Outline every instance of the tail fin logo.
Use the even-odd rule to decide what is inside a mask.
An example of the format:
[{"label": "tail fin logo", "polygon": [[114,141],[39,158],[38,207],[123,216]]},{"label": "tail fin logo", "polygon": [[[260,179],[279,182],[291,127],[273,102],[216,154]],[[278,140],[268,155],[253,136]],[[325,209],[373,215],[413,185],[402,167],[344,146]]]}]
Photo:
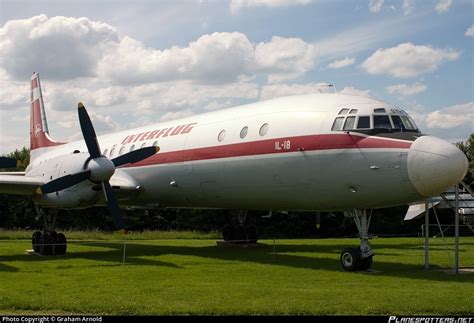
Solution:
[{"label": "tail fin logo", "polygon": [[37,123],[35,126],[35,132],[34,130],[35,136],[36,137],[38,137],[40,132],[42,132],[42,129],[41,124]]}]

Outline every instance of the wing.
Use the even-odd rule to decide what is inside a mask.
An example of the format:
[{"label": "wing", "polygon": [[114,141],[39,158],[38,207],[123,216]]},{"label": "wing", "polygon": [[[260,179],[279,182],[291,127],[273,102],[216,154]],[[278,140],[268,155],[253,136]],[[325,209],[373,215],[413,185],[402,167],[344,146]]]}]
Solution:
[{"label": "wing", "polygon": [[45,183],[41,178],[37,177],[24,176],[24,172],[2,172],[0,175],[0,194],[28,195],[34,195],[37,188]]}]

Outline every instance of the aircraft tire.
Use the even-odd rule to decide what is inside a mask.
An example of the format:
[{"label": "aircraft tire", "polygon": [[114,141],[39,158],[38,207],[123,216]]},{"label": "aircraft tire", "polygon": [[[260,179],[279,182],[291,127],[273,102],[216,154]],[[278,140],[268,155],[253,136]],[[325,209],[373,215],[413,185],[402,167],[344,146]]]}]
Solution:
[{"label": "aircraft tire", "polygon": [[35,231],[32,235],[32,247],[35,253],[40,253],[40,247],[39,245],[42,234],[41,231]]},{"label": "aircraft tire", "polygon": [[226,225],[225,225],[222,232],[223,238],[224,241],[229,242],[233,240],[234,240],[234,229],[233,225],[229,224],[228,224]]},{"label": "aircraft tire", "polygon": [[66,254],[67,246],[67,240],[64,234],[62,233],[58,233],[56,237],[56,255],[64,255]]},{"label": "aircraft tire", "polygon": [[246,229],[243,225],[239,225],[235,227],[234,228],[234,234],[233,239],[234,243],[237,243],[242,244],[247,243],[247,234]]},{"label": "aircraft tire", "polygon": [[257,243],[258,239],[258,231],[256,226],[254,225],[250,225],[246,227],[248,243]]},{"label": "aircraft tire", "polygon": [[52,236],[50,232],[43,232],[40,239],[40,254],[47,256],[48,255],[52,255],[53,251],[52,245],[50,244],[54,243],[52,240]]},{"label": "aircraft tire", "polygon": [[355,271],[359,269],[359,265],[361,258],[360,259],[361,254],[359,248],[345,248],[341,253],[340,257],[340,261],[341,265],[345,271]]},{"label": "aircraft tire", "polygon": [[371,267],[373,260],[373,256],[368,256],[370,257],[362,258],[360,259],[359,264],[359,269],[362,270],[367,270]]}]

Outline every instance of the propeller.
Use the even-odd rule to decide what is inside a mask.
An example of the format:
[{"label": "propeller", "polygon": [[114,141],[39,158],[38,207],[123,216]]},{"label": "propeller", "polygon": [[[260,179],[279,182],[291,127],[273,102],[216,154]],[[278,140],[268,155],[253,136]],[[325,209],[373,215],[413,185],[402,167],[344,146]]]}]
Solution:
[{"label": "propeller", "polygon": [[4,157],[0,157],[0,168],[14,168],[19,166],[20,162],[21,161],[12,158]]},{"label": "propeller", "polygon": [[95,131],[87,111],[82,103],[78,103],[78,113],[81,129],[90,157],[91,157],[84,170],[76,173],[63,176],[49,182],[37,188],[36,194],[47,194],[65,189],[87,180],[101,184],[105,197],[107,203],[107,207],[117,230],[124,230],[124,222],[122,213],[119,206],[118,201],[109,182],[109,180],[115,172],[115,168],[126,164],[139,162],[153,155],[159,151],[159,147],[147,147],[136,150],[110,160],[106,157],[102,156]]}]

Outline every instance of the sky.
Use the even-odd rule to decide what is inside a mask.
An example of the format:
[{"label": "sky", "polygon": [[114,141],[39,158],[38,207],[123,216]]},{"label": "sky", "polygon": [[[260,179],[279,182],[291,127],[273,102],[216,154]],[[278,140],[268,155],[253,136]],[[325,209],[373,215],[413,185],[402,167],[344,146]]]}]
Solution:
[{"label": "sky", "polygon": [[466,140],[474,130],[474,55],[474,0],[223,0],[217,1],[195,0],[151,1],[105,0],[27,1],[0,0],[0,155],[29,145],[29,80],[34,71],[40,75],[50,135],[61,142],[82,139],[77,114],[77,102],[84,101],[98,135],[286,95],[318,92],[327,83],[334,84],[338,93],[371,96],[398,106],[410,114],[423,132],[454,142]]}]

